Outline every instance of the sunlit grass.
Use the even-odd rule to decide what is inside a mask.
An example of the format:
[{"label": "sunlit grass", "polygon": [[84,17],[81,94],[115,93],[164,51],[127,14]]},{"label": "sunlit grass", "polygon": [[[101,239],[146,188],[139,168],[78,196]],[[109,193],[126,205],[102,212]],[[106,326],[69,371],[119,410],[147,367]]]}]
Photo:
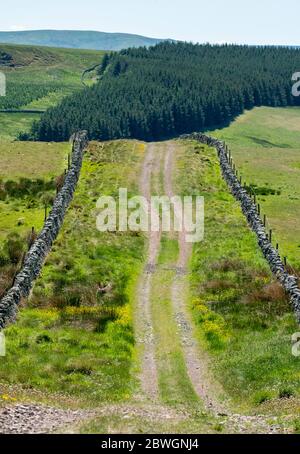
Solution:
[{"label": "sunlit grass", "polygon": [[282,256],[287,256],[290,263],[300,269],[300,226],[299,222],[300,212],[300,108],[274,108],[260,107],[241,115],[230,127],[209,133],[220,138],[228,143],[232,151],[233,158],[244,180],[249,184],[257,185],[258,189],[263,187],[275,191],[275,195],[259,195],[258,200],[261,205],[262,212],[267,215],[268,227],[273,229],[274,244],[278,241]]},{"label": "sunlit grass", "polygon": [[[120,141],[108,143],[91,143],[89,151],[85,155],[80,181],[72,205],[67,214],[64,225],[38,280],[32,296],[20,313],[18,322],[6,330],[7,340],[7,356],[0,364],[0,382],[47,391],[64,393],[78,397],[80,403],[98,404],[104,401],[114,401],[129,398],[135,386],[135,380],[132,373],[134,350],[134,342],[131,305],[135,283],[143,263],[144,236],[128,233],[99,233],[96,228],[96,200],[102,195],[115,195],[119,186],[127,187],[133,194],[137,190],[136,183],[144,148],[144,144],[133,141]],[[101,289],[107,286],[108,290],[102,294]]]}]

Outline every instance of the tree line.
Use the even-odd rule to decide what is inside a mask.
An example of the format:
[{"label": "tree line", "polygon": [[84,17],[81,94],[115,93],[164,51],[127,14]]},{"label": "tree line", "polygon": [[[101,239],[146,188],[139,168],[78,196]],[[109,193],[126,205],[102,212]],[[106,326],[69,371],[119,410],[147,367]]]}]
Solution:
[{"label": "tree line", "polygon": [[77,129],[87,129],[90,139],[103,140],[123,138],[134,138],[144,140],[157,140],[227,124],[246,109],[250,109],[256,106],[284,106],[299,105],[299,98],[293,97],[291,91],[292,84],[291,79],[293,73],[300,70],[300,49],[286,47],[222,45],[196,45],[188,43],[175,43],[165,42],[149,48],[128,49],[120,52],[105,55],[99,70],[99,80],[96,84],[66,98],[56,107],[48,109],[39,122],[34,124],[31,133],[31,138],[46,141],[66,141]]}]

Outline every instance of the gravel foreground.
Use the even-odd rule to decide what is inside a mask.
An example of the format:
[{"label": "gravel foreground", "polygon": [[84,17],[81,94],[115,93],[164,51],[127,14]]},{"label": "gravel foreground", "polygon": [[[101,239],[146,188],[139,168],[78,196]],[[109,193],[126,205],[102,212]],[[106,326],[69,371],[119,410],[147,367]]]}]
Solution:
[{"label": "gravel foreground", "polygon": [[0,434],[45,434],[54,433],[56,430],[71,426],[91,416],[91,412],[79,410],[64,410],[46,406],[27,404],[19,404],[6,407],[0,409]]}]

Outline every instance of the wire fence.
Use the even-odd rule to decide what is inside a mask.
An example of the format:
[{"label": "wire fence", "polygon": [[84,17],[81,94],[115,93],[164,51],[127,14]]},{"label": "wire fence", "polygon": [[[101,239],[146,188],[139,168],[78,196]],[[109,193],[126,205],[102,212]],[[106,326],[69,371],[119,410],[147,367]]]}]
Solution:
[{"label": "wire fence", "polygon": [[227,159],[233,171],[238,179],[240,183],[248,193],[257,208],[258,213],[266,230],[268,239],[269,239],[270,243],[275,244],[276,248],[282,259],[285,266],[286,270],[291,271],[295,276],[299,276],[300,273],[294,268],[292,264],[288,262],[288,256],[285,254],[280,254],[281,249],[279,240],[275,241],[276,235],[272,226],[267,216],[263,211],[261,202],[255,188],[257,186],[253,184],[247,184],[243,177],[241,173],[234,162],[231,150],[224,141],[224,148],[226,149]]}]

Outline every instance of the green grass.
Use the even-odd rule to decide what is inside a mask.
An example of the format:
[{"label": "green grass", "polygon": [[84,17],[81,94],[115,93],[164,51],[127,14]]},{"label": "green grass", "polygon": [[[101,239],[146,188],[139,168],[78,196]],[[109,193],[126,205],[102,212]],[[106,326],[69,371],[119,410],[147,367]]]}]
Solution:
[{"label": "green grass", "polygon": [[11,113],[0,113],[0,147],[7,147],[9,146],[7,142],[15,140],[21,132],[30,132],[31,127],[34,121],[36,121],[40,118],[40,114],[33,114]]},{"label": "green grass", "polygon": [[[300,108],[274,108],[260,107],[241,115],[230,127],[220,130],[210,132],[213,136],[217,136],[228,143],[232,151],[233,158],[246,184],[256,185],[259,200],[263,213],[267,215],[268,227],[273,229],[274,242],[279,243],[282,256],[287,256],[290,264],[299,269],[300,265],[300,188],[299,184],[300,174]],[[274,196],[269,193],[275,192]]]},{"label": "green grass", "polygon": [[[104,52],[100,51],[69,49],[63,49],[47,48],[36,46],[26,46],[10,45],[2,44],[0,49],[6,52],[12,56],[14,68],[1,66],[1,71],[6,74],[7,84],[7,96],[0,99],[0,109],[16,108],[44,110],[48,108],[56,105],[66,96],[83,87],[81,81],[81,75],[84,70],[100,62]],[[26,121],[33,120],[31,115]],[[89,78],[94,77],[90,73]],[[2,130],[0,137],[4,134]]]},{"label": "green grass", "polygon": [[[61,232],[46,262],[41,276],[35,286],[33,294],[26,307],[22,309],[17,323],[6,330],[7,342],[7,355],[0,363],[0,381],[47,391],[65,393],[77,398],[79,402],[97,405],[102,402],[129,398],[135,385],[131,370],[133,361],[134,343],[131,310],[133,285],[143,263],[144,237],[135,234],[101,233],[96,230],[96,200],[102,195],[116,195],[120,185],[127,186],[133,194],[136,190],[135,182],[145,145],[135,142],[125,142],[104,143],[91,143],[84,160],[79,186]],[[107,293],[100,294],[97,289],[110,285]]]},{"label": "green grass", "polygon": [[[182,350],[177,332],[178,328],[174,319],[170,290],[172,283],[175,278],[175,271],[166,269],[166,262],[163,266],[159,267],[152,279],[152,295],[151,293],[153,326],[157,341],[156,350],[156,357],[158,366],[159,380],[159,388],[162,401],[169,405],[183,405],[193,407],[199,406],[199,401],[188,376]],[[169,266],[174,265],[174,262],[169,262]]]},{"label": "green grass", "polygon": [[166,418],[166,413],[160,414],[162,408],[153,406],[152,408],[141,409],[136,405],[132,408],[126,408],[126,419],[122,413],[122,406],[120,409],[120,413],[116,412],[107,414],[83,425],[80,431],[81,434],[106,434],[110,433],[127,434],[206,434],[218,433],[223,426],[220,423],[219,428],[214,419],[209,417],[206,413],[196,412],[188,414],[183,411],[180,415],[173,416],[172,413]]},{"label": "green grass", "polygon": [[[0,223],[0,242],[10,233],[15,232],[24,235],[34,226],[36,230],[40,230],[44,221],[44,206],[43,199],[45,192],[39,192],[35,194],[27,194],[16,196],[8,195],[1,197],[3,184],[8,181],[17,182],[24,178],[32,181],[41,180],[45,182],[49,182],[62,174],[67,165],[67,156],[70,151],[70,144],[66,143],[55,143],[43,144],[36,142],[32,143],[28,142],[12,142],[0,141],[0,158],[1,162],[0,177],[0,208],[1,212]],[[54,189],[50,194],[55,195]]]},{"label": "green grass", "polygon": [[176,263],[176,260],[178,256],[179,250],[178,242],[177,239],[168,238],[168,236],[166,235],[162,235],[161,242],[161,246],[160,253],[158,259],[158,260],[159,265],[165,265],[172,264]]},{"label": "green grass", "polygon": [[115,400],[121,392],[124,398],[126,393],[130,391],[130,384],[129,367],[133,340],[130,329],[121,317],[116,323],[110,323],[104,333],[95,334],[94,330],[89,330],[82,321],[76,326],[74,315],[72,319],[74,325],[66,323],[61,312],[53,309],[24,309],[21,313],[18,324],[6,330],[8,354],[0,363],[0,382],[22,385],[24,389],[29,388],[44,389],[48,392],[60,392],[75,396],[82,402],[87,401],[91,404],[96,404],[101,400]]},{"label": "green grass", "polygon": [[0,174],[0,179],[5,180],[14,180],[23,177],[34,179],[41,178],[51,178],[59,175],[67,167],[67,156],[71,149],[71,145],[67,143],[14,142],[10,142],[0,141],[0,159],[1,163]]},{"label": "green grass", "polygon": [[262,393],[267,393],[272,400],[277,399],[276,411],[280,411],[282,399],[279,398],[284,390],[291,389],[295,397],[300,395],[299,376],[299,358],[292,357],[291,346],[291,335],[299,330],[290,307],[279,284],[274,281],[256,242],[256,238],[247,225],[238,203],[234,200],[221,176],[218,161],[215,150],[205,147],[199,152],[199,146],[194,142],[189,142],[188,148],[182,153],[177,172],[177,187],[184,195],[191,187],[205,198],[205,240],[194,246],[192,265],[192,294],[191,308],[198,331],[199,341],[209,351],[212,363],[212,371],[236,405],[248,408],[258,407]]}]

